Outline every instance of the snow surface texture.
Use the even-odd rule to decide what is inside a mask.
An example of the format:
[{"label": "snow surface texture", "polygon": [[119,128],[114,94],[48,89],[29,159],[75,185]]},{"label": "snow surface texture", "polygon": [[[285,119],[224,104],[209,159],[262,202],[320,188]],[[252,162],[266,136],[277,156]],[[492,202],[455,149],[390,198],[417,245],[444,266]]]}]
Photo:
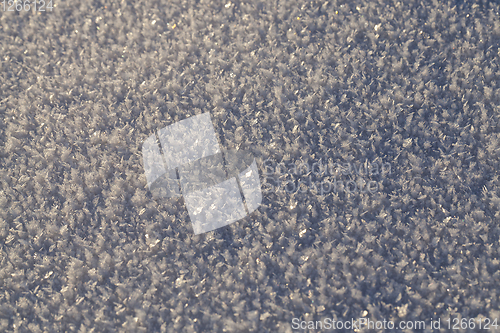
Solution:
[{"label": "snow surface texture", "polygon": [[[497,172],[500,168],[499,3],[492,1],[207,1],[55,1],[53,13],[0,13],[0,332],[292,332],[292,318],[307,320],[366,318],[373,320],[426,320],[454,316],[499,318],[500,187]],[[264,160],[312,163],[321,159],[359,163],[379,161],[391,164],[391,173],[374,177],[379,186],[377,193],[331,194],[264,192],[262,206],[248,217],[215,231],[195,236],[182,198],[155,201],[147,189],[141,154],[142,142],[156,130],[202,112],[210,112],[220,144],[226,149],[252,150],[262,174]]]}]

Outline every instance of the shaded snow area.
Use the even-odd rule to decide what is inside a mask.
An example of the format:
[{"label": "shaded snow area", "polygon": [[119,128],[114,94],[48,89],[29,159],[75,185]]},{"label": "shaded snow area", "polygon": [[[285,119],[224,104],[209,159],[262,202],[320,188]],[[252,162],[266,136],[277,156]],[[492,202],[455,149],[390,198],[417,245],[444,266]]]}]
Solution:
[{"label": "shaded snow area", "polygon": [[[208,1],[159,0],[75,1],[53,0],[53,11],[9,11],[0,4],[0,332],[334,332],[453,332],[478,330],[489,321],[490,333],[500,324],[500,180],[500,4],[495,1],[395,1]],[[219,167],[198,163],[189,176],[201,175],[219,191],[210,192],[192,180],[195,191],[187,201],[176,186],[170,196],[162,184],[186,174],[173,167],[155,189],[164,196],[153,196],[145,171],[142,147],[149,137],[152,172],[166,170],[158,153],[174,146],[175,134],[162,135],[161,129],[202,113],[211,134],[183,134],[177,139],[194,144],[202,155],[209,139],[221,164],[227,151],[249,152],[251,168],[229,181]],[[192,218],[204,208],[202,221],[219,218],[213,207],[228,209],[228,221],[193,230]],[[240,215],[232,215],[228,202],[236,198]]]}]

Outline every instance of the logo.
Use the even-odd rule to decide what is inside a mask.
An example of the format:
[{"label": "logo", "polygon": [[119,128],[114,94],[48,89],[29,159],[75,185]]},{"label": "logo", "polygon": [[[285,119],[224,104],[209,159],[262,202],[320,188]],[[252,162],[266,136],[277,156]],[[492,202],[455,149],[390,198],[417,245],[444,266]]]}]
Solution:
[{"label": "logo", "polygon": [[204,113],[183,120],[161,129],[147,138],[142,147],[143,163],[149,189],[155,199],[167,198],[183,196],[195,234],[199,234],[214,230],[237,221],[256,210],[262,202],[261,186],[256,162],[252,155],[247,152],[231,150],[227,151],[221,151],[209,113]]}]

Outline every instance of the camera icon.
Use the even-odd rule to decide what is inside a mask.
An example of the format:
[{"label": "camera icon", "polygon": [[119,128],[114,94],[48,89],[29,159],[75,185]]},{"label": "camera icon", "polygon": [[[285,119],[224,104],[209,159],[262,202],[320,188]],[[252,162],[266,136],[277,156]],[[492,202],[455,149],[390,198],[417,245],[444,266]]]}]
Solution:
[{"label": "camera icon", "polygon": [[147,138],[142,146],[143,163],[149,189],[155,199],[183,196],[195,234],[199,234],[211,231],[235,222],[256,210],[262,202],[261,186],[256,161],[250,153],[242,151],[221,151],[209,113],[204,113],[183,120],[161,129]]}]

